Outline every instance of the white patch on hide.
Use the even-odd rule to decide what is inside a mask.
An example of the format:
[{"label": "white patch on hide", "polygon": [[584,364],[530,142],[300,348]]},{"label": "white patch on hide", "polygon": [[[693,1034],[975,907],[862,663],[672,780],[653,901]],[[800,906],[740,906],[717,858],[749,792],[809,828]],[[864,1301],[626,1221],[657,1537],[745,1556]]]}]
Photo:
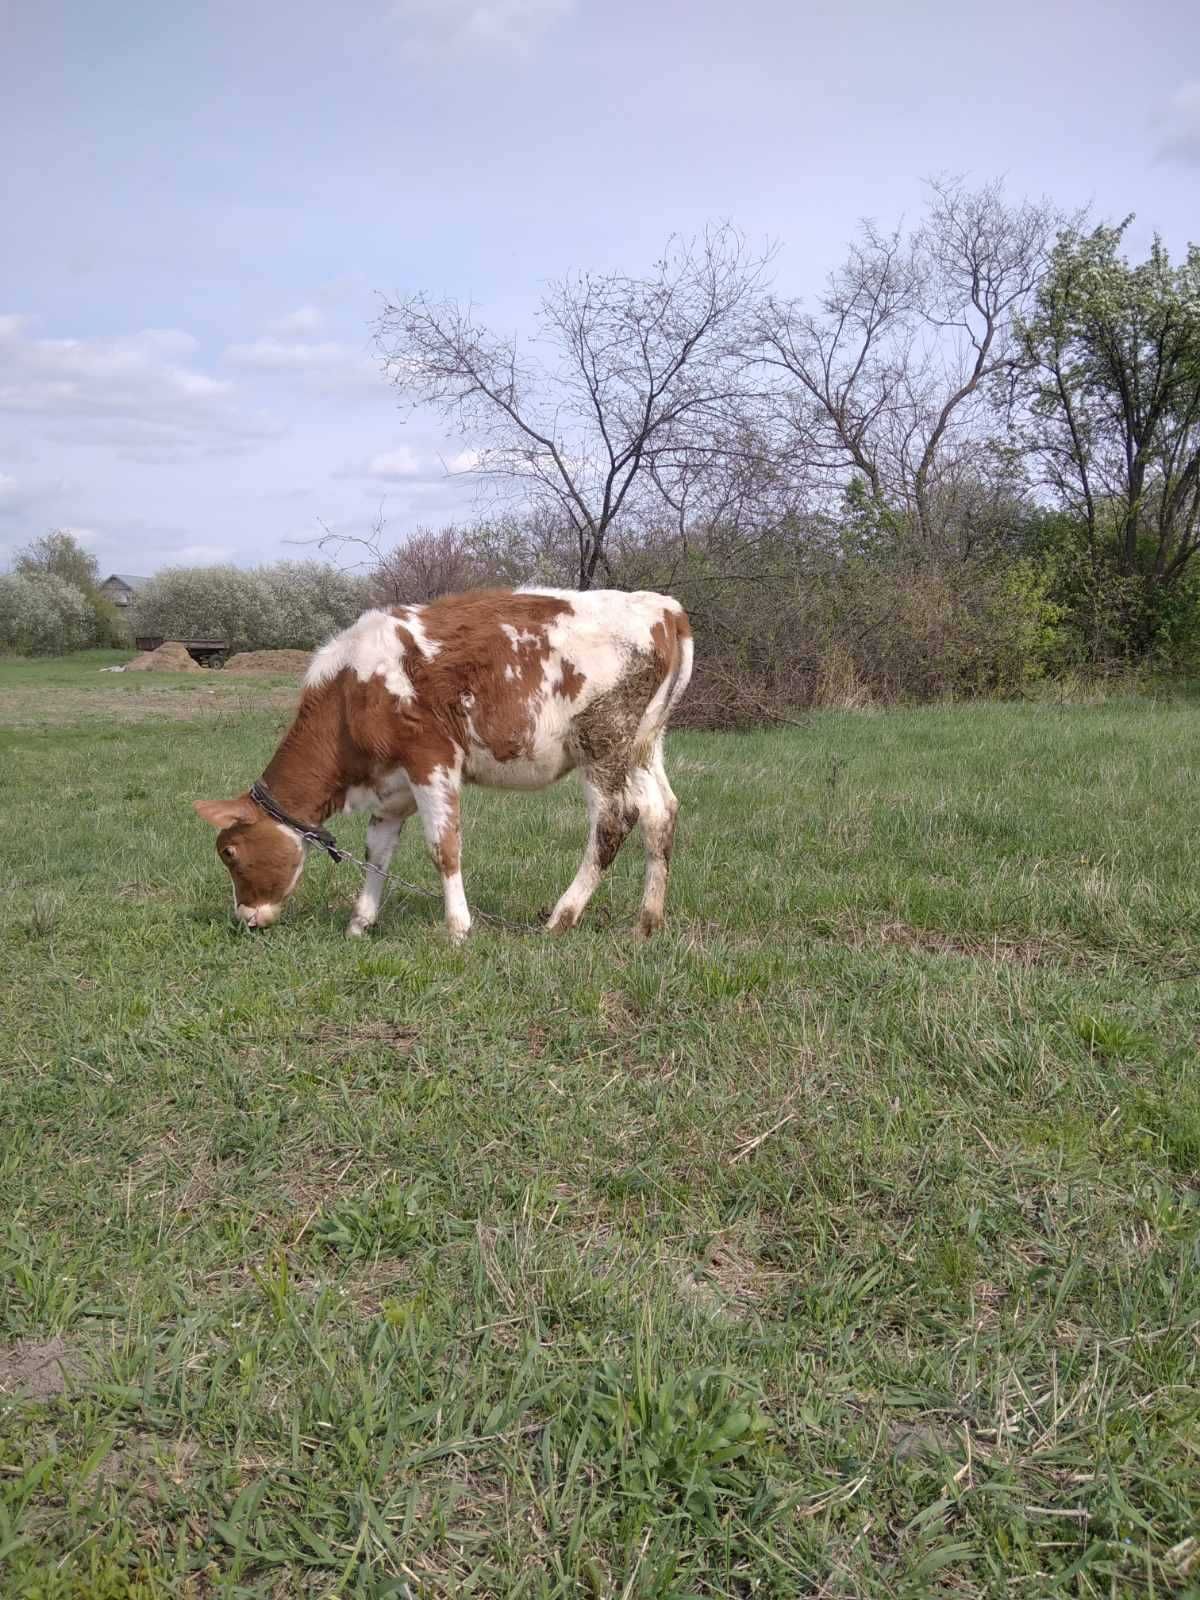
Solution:
[{"label": "white patch on hide", "polygon": [[425,631],[423,620],[424,608],[419,606],[404,608],[403,615],[397,618],[409,632],[417,648],[425,659],[431,660],[439,653],[442,647],[440,643],[430,640]]},{"label": "white patch on hide", "polygon": [[[362,683],[381,676],[388,691],[399,700],[411,701],[415,692],[404,666],[402,638],[398,630],[401,625],[407,626],[418,648],[423,648],[416,636],[418,624],[411,622],[404,624],[386,611],[372,610],[363,614],[356,622],[322,646],[314,656],[305,677],[305,688],[317,688],[348,667]],[[425,650],[430,648],[426,639]]]}]

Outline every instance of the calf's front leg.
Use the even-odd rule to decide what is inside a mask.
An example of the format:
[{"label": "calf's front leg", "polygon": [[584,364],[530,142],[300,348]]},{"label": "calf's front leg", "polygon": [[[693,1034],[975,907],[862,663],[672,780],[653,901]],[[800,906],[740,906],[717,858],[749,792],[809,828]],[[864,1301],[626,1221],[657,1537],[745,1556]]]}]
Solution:
[{"label": "calf's front leg", "polygon": [[357,898],[347,932],[347,937],[360,937],[376,923],[381,902],[386,875],[394,851],[405,822],[416,808],[414,804],[397,813],[372,816],[368,828],[366,842],[367,867],[364,882]]},{"label": "calf's front leg", "polygon": [[455,774],[446,772],[435,774],[428,784],[414,787],[414,793],[429,851],[442,877],[446,922],[452,941],[461,942],[470,931],[471,918],[465,895],[461,871],[461,845],[459,783]]}]

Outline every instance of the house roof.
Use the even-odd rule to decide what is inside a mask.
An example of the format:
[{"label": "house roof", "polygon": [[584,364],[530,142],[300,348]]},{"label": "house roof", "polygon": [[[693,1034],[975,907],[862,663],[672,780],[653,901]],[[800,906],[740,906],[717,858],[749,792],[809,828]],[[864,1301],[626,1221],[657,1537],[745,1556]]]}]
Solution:
[{"label": "house roof", "polygon": [[106,584],[115,580],[130,589],[135,589],[149,581],[146,577],[127,574],[113,573],[105,580]]}]

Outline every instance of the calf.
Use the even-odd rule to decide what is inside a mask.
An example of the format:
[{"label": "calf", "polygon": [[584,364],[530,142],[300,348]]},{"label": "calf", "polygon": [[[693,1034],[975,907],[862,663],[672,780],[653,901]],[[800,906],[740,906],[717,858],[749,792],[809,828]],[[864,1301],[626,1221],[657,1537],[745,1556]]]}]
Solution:
[{"label": "calf", "polygon": [[231,801],[196,801],[196,812],[218,829],[217,850],[233,878],[236,914],[249,928],[272,924],[299,880],[309,842],[334,847],[320,826],[334,811],[370,810],[366,877],[347,932],[360,936],[376,922],[385,875],[404,821],[416,811],[442,880],[450,936],[461,940],[472,925],[461,874],[460,793],[463,783],[513,789],[542,789],[579,768],[591,824],[582,864],[551,914],[549,929],[561,932],[576,923],[635,822],[641,825],[647,861],[639,928],[646,936],[661,927],[678,804],[665,775],[662,747],[668,716],[691,678],[693,647],[688,618],[675,599],[657,594],[530,588],[464,593],[423,605],[369,611],[315,652],[296,716],[258,784]]}]

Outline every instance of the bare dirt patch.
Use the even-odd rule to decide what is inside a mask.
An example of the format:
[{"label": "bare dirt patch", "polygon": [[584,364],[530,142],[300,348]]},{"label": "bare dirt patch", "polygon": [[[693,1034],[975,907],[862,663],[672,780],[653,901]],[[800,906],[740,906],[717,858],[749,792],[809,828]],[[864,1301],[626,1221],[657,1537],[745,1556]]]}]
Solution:
[{"label": "bare dirt patch", "polygon": [[293,675],[299,676],[305,672],[311,659],[311,652],[295,649],[247,651],[234,654],[227,661],[223,670],[227,673]]},{"label": "bare dirt patch", "polygon": [[737,1319],[755,1313],[767,1294],[772,1280],[782,1276],[763,1269],[745,1248],[732,1238],[722,1236],[712,1242],[701,1260],[680,1275],[677,1280],[681,1294],[696,1305],[701,1312],[714,1320]]},{"label": "bare dirt patch", "polygon": [[25,1399],[42,1400],[62,1394],[72,1378],[78,1375],[82,1365],[81,1357],[60,1335],[46,1341],[23,1341],[9,1347],[0,1347],[0,1396],[14,1396]]},{"label": "bare dirt patch", "polygon": [[94,1478],[107,1485],[134,1492],[149,1500],[158,1500],[167,1486],[182,1487],[187,1483],[200,1455],[200,1447],[196,1442],[182,1439],[164,1439],[144,1432],[121,1437],[95,1470]]}]

